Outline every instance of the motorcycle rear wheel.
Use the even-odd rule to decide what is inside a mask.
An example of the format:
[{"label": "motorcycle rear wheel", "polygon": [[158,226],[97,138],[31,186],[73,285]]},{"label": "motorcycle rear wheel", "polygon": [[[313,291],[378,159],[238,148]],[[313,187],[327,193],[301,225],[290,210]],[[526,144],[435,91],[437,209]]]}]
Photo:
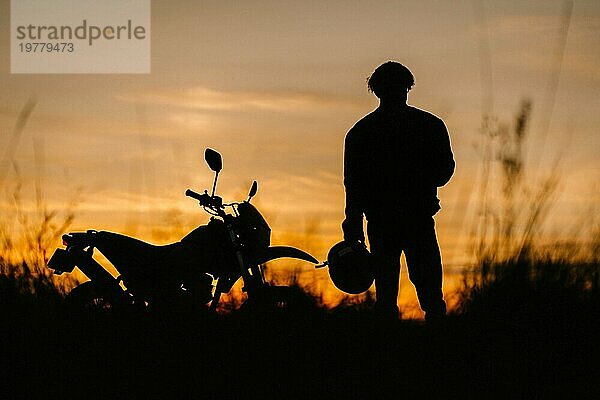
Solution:
[{"label": "motorcycle rear wheel", "polygon": [[102,310],[108,310],[113,308],[113,303],[103,296],[100,292],[93,281],[87,281],[74,288],[66,297],[66,301],[69,306],[76,308],[90,308]]}]

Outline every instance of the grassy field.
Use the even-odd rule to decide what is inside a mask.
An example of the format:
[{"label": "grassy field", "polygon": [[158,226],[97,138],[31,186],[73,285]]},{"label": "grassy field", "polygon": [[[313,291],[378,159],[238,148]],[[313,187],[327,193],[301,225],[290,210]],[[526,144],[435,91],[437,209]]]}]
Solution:
[{"label": "grassy field", "polygon": [[[58,397],[130,397],[209,398],[215,395],[226,398],[236,395],[246,398],[281,396],[288,398],[319,397],[376,397],[391,398],[391,392],[401,396],[432,395],[438,398],[557,398],[557,394],[577,398],[596,398],[599,393],[597,368],[600,307],[598,262],[523,261],[486,266],[487,276],[465,285],[460,309],[453,313],[444,326],[428,326],[422,321],[380,321],[372,315],[370,307],[345,306],[330,310],[318,307],[307,297],[300,307],[285,309],[269,308],[214,315],[201,310],[171,310],[167,312],[114,312],[98,309],[70,309],[47,276],[33,276],[30,271],[0,275],[0,312],[2,316],[1,345],[4,383],[0,392],[2,399],[34,394],[37,398]],[[307,295],[297,288],[300,297]]]}]

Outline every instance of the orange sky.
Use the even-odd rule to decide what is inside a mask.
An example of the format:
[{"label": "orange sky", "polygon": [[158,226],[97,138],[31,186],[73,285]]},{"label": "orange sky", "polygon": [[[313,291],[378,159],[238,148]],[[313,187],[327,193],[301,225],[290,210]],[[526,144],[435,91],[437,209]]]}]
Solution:
[{"label": "orange sky", "polygon": [[77,198],[75,229],[108,229],[133,233],[154,243],[172,240],[189,228],[208,219],[183,193],[188,187],[200,190],[210,185],[212,177],[202,159],[203,148],[212,146],[224,155],[224,168],[218,190],[227,199],[242,199],[254,178],[260,183],[256,203],[264,211],[274,231],[274,242],[310,233],[316,257],[325,258],[327,248],[340,239],[340,223],[343,217],[342,150],[344,135],[356,120],[377,106],[376,99],[366,91],[365,79],[379,63],[392,58],[408,65],[416,77],[416,85],[409,95],[409,103],[439,115],[448,125],[458,168],[452,182],[440,190],[443,209],[437,217],[438,234],[449,276],[467,264],[467,235],[473,223],[481,163],[481,121],[483,112],[490,112],[502,122],[510,124],[522,98],[527,97],[534,103],[526,157],[531,185],[547,174],[555,158],[560,156],[561,183],[545,234],[556,237],[568,234],[565,229],[584,215],[598,216],[600,171],[598,161],[599,136],[600,42],[600,4],[595,1],[574,1],[561,64],[556,60],[563,29],[564,1],[455,1],[372,1],[368,2],[322,1],[285,2],[279,1],[152,1],[152,73],[147,75],[10,75],[9,55],[9,0],[0,3],[0,148],[7,148],[18,113],[30,97],[37,100],[36,106],[13,152],[2,155],[2,212],[15,213],[10,198],[17,180],[12,164],[18,166],[24,210],[35,207],[34,183],[38,180],[48,206],[60,210]]}]

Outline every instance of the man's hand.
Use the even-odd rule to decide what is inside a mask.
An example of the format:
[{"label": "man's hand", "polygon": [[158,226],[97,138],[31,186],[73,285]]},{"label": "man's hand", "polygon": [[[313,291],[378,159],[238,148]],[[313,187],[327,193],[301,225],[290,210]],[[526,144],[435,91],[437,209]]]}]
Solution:
[{"label": "man's hand", "polygon": [[365,238],[363,228],[363,223],[362,216],[359,218],[346,218],[342,223],[342,228],[344,236],[344,240],[350,242],[359,241],[363,243],[365,242]]}]

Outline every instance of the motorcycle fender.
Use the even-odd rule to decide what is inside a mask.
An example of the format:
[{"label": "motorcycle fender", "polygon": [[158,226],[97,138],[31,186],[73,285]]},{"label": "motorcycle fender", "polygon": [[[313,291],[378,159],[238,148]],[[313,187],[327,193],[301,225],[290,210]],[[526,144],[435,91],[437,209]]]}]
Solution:
[{"label": "motorcycle fender", "polygon": [[306,261],[311,263],[318,264],[319,262],[312,256],[306,252],[302,250],[293,247],[287,246],[270,246],[258,261],[257,264],[261,264],[275,259],[285,257],[294,258]]},{"label": "motorcycle fender", "polygon": [[47,263],[47,265],[49,268],[54,270],[54,274],[59,275],[66,272],[71,273],[75,267],[76,263],[74,259],[69,253],[66,249],[57,248],[50,259]]}]

